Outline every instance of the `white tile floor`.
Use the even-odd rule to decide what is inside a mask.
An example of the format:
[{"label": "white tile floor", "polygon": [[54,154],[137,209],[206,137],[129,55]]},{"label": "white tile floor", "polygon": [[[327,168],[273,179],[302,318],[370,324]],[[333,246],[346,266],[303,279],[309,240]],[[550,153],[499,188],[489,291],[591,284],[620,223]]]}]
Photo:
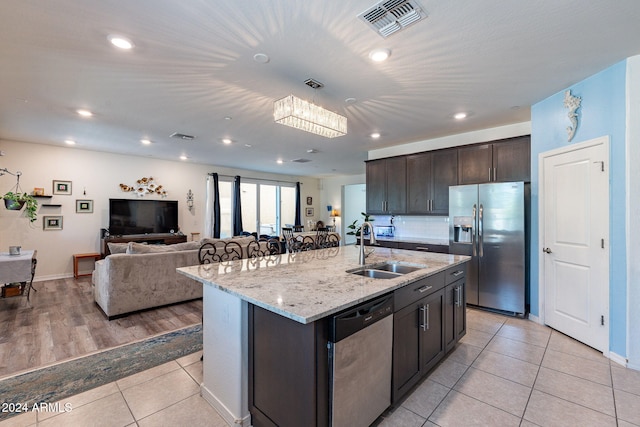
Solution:
[{"label": "white tile floor", "polygon": [[[610,361],[594,350],[550,329],[528,321],[476,310],[468,310],[468,332],[456,349],[398,406],[379,420],[379,427],[446,426],[640,426],[640,372],[623,368]],[[31,412],[17,416],[0,423],[0,427],[17,426],[141,426],[226,426],[223,420],[199,395],[199,384],[203,378],[199,352],[64,400],[73,409],[67,413]]]}]

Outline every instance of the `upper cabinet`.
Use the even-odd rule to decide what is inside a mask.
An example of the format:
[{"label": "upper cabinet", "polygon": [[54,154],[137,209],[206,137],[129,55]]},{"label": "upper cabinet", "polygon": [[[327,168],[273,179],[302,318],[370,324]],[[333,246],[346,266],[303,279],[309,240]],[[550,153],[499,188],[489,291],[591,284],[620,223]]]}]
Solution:
[{"label": "upper cabinet", "polygon": [[367,209],[367,213],[372,214],[401,214],[406,213],[406,157],[394,157],[384,159],[368,161],[366,164]]},{"label": "upper cabinet", "polygon": [[490,143],[458,148],[458,185],[492,182],[500,182],[519,181],[530,182],[530,135],[506,140],[497,141]]},{"label": "upper cabinet", "polygon": [[449,186],[457,184],[457,150],[449,149],[422,153],[407,156],[407,214],[448,215],[449,193]]}]

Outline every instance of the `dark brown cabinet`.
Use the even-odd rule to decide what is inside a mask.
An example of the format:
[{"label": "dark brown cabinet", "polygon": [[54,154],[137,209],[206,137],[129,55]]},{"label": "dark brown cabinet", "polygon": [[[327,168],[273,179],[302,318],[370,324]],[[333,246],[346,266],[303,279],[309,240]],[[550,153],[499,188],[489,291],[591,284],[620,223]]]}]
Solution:
[{"label": "dark brown cabinet", "polygon": [[451,273],[454,274],[458,271],[462,271],[459,279],[449,284],[445,288],[445,329],[444,335],[445,343],[445,351],[447,352],[454,348],[456,344],[466,333],[466,307],[465,284],[464,271],[458,270]]},{"label": "dark brown cabinet", "polygon": [[426,252],[443,253],[449,253],[448,245],[427,244],[422,243],[402,242],[398,242],[398,248],[400,249],[420,251]]},{"label": "dark brown cabinet", "polygon": [[394,157],[384,159],[368,161],[366,164],[367,213],[372,214],[399,214],[406,213],[406,157]]},{"label": "dark brown cabinet", "polygon": [[447,149],[407,156],[406,162],[407,172],[407,214],[448,215],[449,195],[449,186],[457,184],[458,176],[458,166],[457,149]]},{"label": "dark brown cabinet", "polygon": [[394,295],[396,311],[394,315],[394,328],[392,400],[396,402],[419,381],[427,373],[432,369],[445,354],[444,333],[445,312],[444,297],[444,274],[441,273],[418,281],[396,291]]},{"label": "dark brown cabinet", "polygon": [[458,148],[458,185],[494,182],[502,182],[519,181],[530,182],[530,136],[524,136],[490,143]]}]

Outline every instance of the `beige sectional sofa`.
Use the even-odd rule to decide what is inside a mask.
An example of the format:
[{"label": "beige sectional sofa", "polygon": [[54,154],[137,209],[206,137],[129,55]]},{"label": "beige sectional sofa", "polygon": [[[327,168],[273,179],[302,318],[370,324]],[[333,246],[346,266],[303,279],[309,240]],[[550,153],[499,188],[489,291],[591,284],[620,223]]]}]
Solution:
[{"label": "beige sectional sofa", "polygon": [[[219,242],[222,251],[225,243],[232,240],[244,248],[252,241],[256,240],[252,237],[237,237],[228,239],[204,239],[199,242],[189,242],[170,245],[149,245],[130,242],[126,244],[110,244],[111,255],[96,263],[92,279],[94,287],[94,300],[110,320],[137,311],[190,300],[201,298],[203,293],[201,284],[177,273],[175,268],[199,264],[198,254],[200,246],[206,241]],[[246,250],[242,250],[242,257],[247,258]]]}]

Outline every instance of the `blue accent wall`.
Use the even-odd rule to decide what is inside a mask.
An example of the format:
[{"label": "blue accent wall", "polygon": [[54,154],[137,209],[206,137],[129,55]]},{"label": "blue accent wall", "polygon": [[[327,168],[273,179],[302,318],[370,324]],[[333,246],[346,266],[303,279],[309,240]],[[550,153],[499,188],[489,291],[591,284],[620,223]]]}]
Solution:
[{"label": "blue accent wall", "polygon": [[[541,249],[538,243],[539,224],[538,199],[539,194],[538,155],[543,152],[607,135],[610,137],[610,323],[610,350],[620,356],[626,356],[626,289],[627,285],[625,211],[626,213],[625,187],[626,183],[625,146],[626,122],[626,60],[609,67],[603,71],[567,88],[532,106],[531,111],[532,130],[531,145],[531,165],[532,169],[531,198],[531,266],[530,273],[531,305],[530,310],[533,315],[539,316],[539,266]],[[571,144],[567,140],[566,128],[569,124],[567,116],[568,110],[563,106],[564,92],[570,88],[572,95],[582,97],[581,107],[577,110],[579,115],[579,124]]]}]

